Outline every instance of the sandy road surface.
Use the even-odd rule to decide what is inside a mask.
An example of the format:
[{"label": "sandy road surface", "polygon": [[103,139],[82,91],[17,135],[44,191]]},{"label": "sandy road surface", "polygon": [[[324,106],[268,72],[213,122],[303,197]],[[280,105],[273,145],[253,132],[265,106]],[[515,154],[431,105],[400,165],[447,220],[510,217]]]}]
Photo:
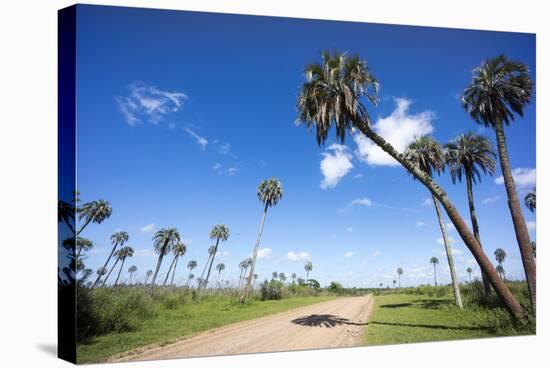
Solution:
[{"label": "sandy road surface", "polygon": [[360,346],[362,335],[366,327],[367,318],[372,308],[372,296],[359,297],[347,297],[298,308],[272,315],[238,323],[215,329],[210,330],[166,346],[145,348],[110,361],[127,361],[206,356],[313,349]]}]

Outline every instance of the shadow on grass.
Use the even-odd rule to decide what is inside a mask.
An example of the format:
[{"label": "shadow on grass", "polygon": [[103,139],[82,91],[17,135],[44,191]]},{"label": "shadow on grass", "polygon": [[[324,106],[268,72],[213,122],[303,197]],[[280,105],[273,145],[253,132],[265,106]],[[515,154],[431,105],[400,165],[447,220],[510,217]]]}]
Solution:
[{"label": "shadow on grass", "polygon": [[292,323],[304,326],[317,327],[323,327],[330,328],[334,327],[338,325],[348,325],[363,326],[369,323],[354,322],[346,318],[340,317],[334,315],[328,314],[320,314],[322,315],[315,314],[311,315],[297,318],[291,321]]},{"label": "shadow on grass", "polygon": [[399,308],[410,308],[433,309],[437,309],[442,306],[447,305],[452,305],[453,301],[448,299],[440,300],[423,299],[419,299],[412,302],[405,303],[391,304],[386,304],[379,306],[382,308],[398,309]]},{"label": "shadow on grass", "polygon": [[392,309],[397,308],[401,308],[410,307],[414,305],[411,303],[400,303],[398,304],[388,304],[382,305],[379,307],[384,308],[390,308]]},{"label": "shadow on grass", "polygon": [[423,324],[405,323],[383,322],[376,321],[372,321],[367,323],[367,325],[377,325],[396,326],[400,327],[423,328],[435,329],[448,330],[466,330],[475,331],[488,330],[484,327],[468,326],[453,326],[439,325]]}]

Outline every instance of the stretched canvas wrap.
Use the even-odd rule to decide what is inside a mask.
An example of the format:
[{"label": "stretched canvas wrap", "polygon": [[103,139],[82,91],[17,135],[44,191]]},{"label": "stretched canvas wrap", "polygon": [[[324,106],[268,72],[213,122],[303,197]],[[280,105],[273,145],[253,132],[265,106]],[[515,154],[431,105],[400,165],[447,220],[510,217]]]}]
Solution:
[{"label": "stretched canvas wrap", "polygon": [[113,362],[349,347],[535,334],[536,327],[536,279],[535,34],[530,34],[118,7],[76,5],[59,11],[59,357],[77,363]]}]

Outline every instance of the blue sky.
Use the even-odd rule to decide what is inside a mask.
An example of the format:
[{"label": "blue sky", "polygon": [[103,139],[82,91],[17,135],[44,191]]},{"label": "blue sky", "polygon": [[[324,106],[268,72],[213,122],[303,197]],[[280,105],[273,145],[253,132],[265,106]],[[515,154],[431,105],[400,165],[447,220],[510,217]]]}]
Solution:
[{"label": "blue sky", "polygon": [[[493,132],[474,123],[459,105],[459,94],[471,79],[471,70],[486,58],[504,53],[527,64],[535,77],[535,35],[431,28],[107,7],[79,6],[77,25],[78,188],[84,201],[101,198],[112,202],[113,215],[101,225],[90,224],[83,235],[94,241],[95,249],[88,254],[86,265],[95,270],[103,263],[111,247],[108,237],[119,228],[127,231],[136,254],[125,263],[138,266],[137,278],[143,278],[146,270],[153,269],[156,261],[151,238],[158,228],[172,226],[179,229],[188,248],[175,278],[178,283],[185,281],[187,261],[197,259],[199,274],[206,260],[210,228],[223,222],[232,230],[229,240],[220,246],[219,260],[227,264],[221,279],[233,281],[239,276],[238,263],[252,252],[262,209],[255,192],[260,180],[276,175],[284,187],[283,201],[269,210],[257,270],[262,279],[276,271],[305,277],[304,263],[309,260],[315,265],[310,276],[325,284],[335,279],[348,286],[374,286],[391,283],[397,267],[403,267],[402,285],[433,282],[430,258],[435,255],[440,259],[438,278],[445,283],[449,278],[434,207],[425,203],[428,191],[361,137],[349,137],[342,147],[331,137],[324,147],[317,147],[314,132],[294,124],[296,97],[306,63],[317,61],[322,49],[348,51],[365,57],[381,85],[379,107],[368,106],[377,130],[398,148],[406,145],[414,135],[430,133],[443,143],[470,129],[494,139]],[[493,250],[501,246],[509,255],[504,265],[510,278],[524,277],[506,202],[506,192],[496,176],[486,178],[474,189],[483,245],[493,260]],[[535,185],[535,101],[526,108],[525,117],[506,129],[512,167],[516,169],[518,190],[523,194]],[[450,225],[458,273],[466,280],[466,267],[472,267],[476,276],[480,273],[469,252]],[[465,184],[453,185],[446,174],[438,179],[469,224]],[[534,239],[535,216],[524,209]]]}]

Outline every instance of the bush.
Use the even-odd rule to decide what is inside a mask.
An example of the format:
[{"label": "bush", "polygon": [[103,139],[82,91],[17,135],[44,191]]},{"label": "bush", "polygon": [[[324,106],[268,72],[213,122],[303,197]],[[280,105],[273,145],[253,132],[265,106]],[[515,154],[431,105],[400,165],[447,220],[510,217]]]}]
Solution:
[{"label": "bush", "polygon": [[328,288],[329,291],[335,293],[342,294],[344,290],[342,285],[339,283],[334,281],[332,282],[331,282]]},{"label": "bush", "polygon": [[282,294],[283,285],[280,281],[272,280],[268,282],[266,280],[261,287],[260,300],[278,300],[282,299],[283,293]]}]

